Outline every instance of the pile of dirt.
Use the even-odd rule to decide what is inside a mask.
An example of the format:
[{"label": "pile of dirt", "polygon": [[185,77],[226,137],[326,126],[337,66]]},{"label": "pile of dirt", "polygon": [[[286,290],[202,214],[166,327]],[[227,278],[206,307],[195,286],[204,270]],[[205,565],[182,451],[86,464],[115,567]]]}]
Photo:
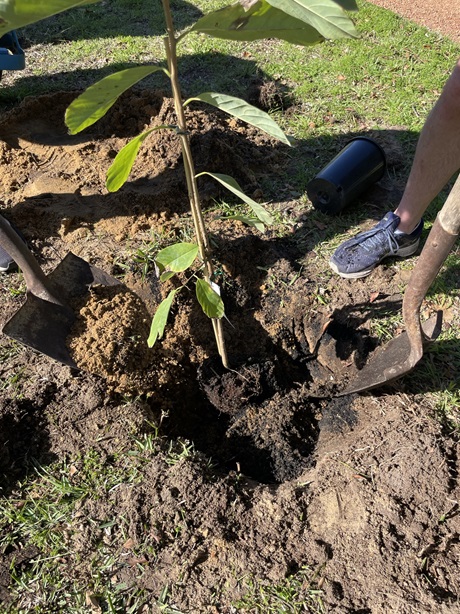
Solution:
[{"label": "pile of dirt", "polygon": [[78,311],[76,322],[67,341],[72,357],[79,368],[102,377],[115,392],[126,394],[137,393],[145,388],[150,364],[152,360],[152,352],[147,345],[151,319],[141,299],[125,286],[93,286]]}]

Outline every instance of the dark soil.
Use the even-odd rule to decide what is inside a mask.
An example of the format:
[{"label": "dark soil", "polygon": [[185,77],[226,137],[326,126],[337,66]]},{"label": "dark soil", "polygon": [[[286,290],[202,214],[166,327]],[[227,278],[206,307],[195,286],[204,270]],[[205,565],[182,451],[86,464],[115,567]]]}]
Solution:
[{"label": "dark soil", "polygon": [[[458,446],[428,414],[417,395],[401,387],[374,394],[334,397],[377,345],[366,324],[378,311],[400,310],[404,271],[389,267],[356,284],[324,276],[314,240],[325,229],[293,209],[292,236],[260,235],[238,223],[232,226],[212,213],[207,214],[228,320],[225,330],[232,371],[225,371],[217,360],[211,325],[189,294],[181,291],[163,340],[149,350],[145,342],[154,309],[176,282],[160,284],[153,270],[143,277],[132,255],[154,236],[178,237],[190,227],[184,176],[178,142],[169,132],[157,131],[147,140],[127,185],[118,194],[106,194],[105,172],[122,145],[144,128],[169,121],[173,105],[159,93],[141,92],[123,97],[109,117],[77,137],[69,137],[63,122],[64,109],[76,94],[66,93],[26,101],[0,123],[1,189],[4,213],[20,227],[46,273],[53,269],[69,250],[123,280],[122,286],[92,288],[77,309],[80,315],[68,343],[82,371],[73,370],[27,348],[17,347],[0,366],[3,379],[20,369],[27,381],[19,395],[3,395],[0,402],[0,473],[5,496],[27,475],[32,457],[43,466],[57,459],[71,459],[94,449],[109,459],[156,424],[167,446],[149,459],[142,483],[122,486],[109,495],[85,503],[81,512],[97,518],[126,517],[132,542],[155,541],[156,558],[143,560],[142,584],[156,600],[166,583],[171,586],[171,601],[183,612],[234,612],[230,605],[242,596],[241,578],[248,575],[273,584],[306,565],[319,570],[326,611],[343,612],[459,612],[459,517],[453,513],[445,523],[439,520],[458,498]],[[247,193],[263,198],[266,174],[280,181],[289,173],[286,149],[219,113],[188,111],[197,170],[224,172],[236,178]],[[3,279],[0,322],[4,325],[25,299],[6,290],[21,286],[18,273]],[[198,453],[169,464],[165,448],[191,441]],[[0,558],[0,597],[7,598],[10,552]],[[73,548],[85,559],[97,535],[74,536]],[[373,192],[373,207],[385,206],[394,187],[384,185]],[[207,180],[201,184],[205,205],[220,195],[219,188]],[[397,145],[388,135],[389,164],[403,164]],[[138,582],[136,565],[125,565],[118,581]],[[12,345],[4,335],[0,340],[4,356]],[[183,518],[181,534],[173,535],[173,527]],[[24,549],[24,562],[36,552]],[[85,565],[74,572],[85,579]]]}]

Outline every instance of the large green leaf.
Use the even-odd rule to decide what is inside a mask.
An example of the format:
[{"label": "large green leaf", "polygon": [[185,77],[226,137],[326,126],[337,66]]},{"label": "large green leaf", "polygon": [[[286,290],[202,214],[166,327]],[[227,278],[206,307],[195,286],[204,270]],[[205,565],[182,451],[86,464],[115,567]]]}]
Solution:
[{"label": "large green leaf", "polygon": [[291,146],[291,141],[285,134],[274,120],[265,112],[241,99],[229,95],[212,92],[205,92],[189,99],[184,102],[184,107],[193,101],[199,101],[204,102],[220,109],[233,116],[266,132],[271,136]]},{"label": "large green leaf", "polygon": [[102,79],[89,87],[69,105],[66,111],[65,118],[65,122],[71,134],[75,134],[98,121],[113,105],[121,94],[131,87],[136,83],[154,72],[161,71],[168,73],[165,68],[157,66],[140,66],[119,71]]},{"label": "large green leaf", "polygon": [[68,9],[94,3],[99,0],[0,0],[0,37],[12,30],[18,29],[46,18]]},{"label": "large green leaf", "polygon": [[139,150],[145,139],[154,131],[162,129],[174,129],[174,127],[166,125],[160,125],[145,132],[139,135],[130,141],[119,151],[107,172],[106,187],[110,192],[114,192],[120,189],[127,180]]},{"label": "large green leaf", "polygon": [[295,44],[306,46],[316,44],[324,40],[320,33],[309,24],[295,18],[272,6],[265,0],[259,0],[248,9],[242,6],[239,2],[212,12],[199,19],[189,30],[183,33],[181,37],[191,31],[201,32],[216,38],[245,41],[252,41],[267,38],[277,38]]},{"label": "large green leaf", "polygon": [[218,319],[222,318],[225,311],[223,301],[219,295],[210,285],[207,281],[198,278],[196,282],[196,296],[204,312],[208,317]]},{"label": "large green leaf", "polygon": [[290,15],[295,18],[310,24],[314,28],[323,36],[328,39],[333,39],[347,37],[357,37],[357,32],[351,20],[338,3],[333,0],[267,0],[270,5]]},{"label": "large green leaf", "polygon": [[255,216],[251,217],[238,214],[234,214],[236,215],[223,216],[219,219],[228,220],[234,220],[239,221],[249,226],[254,227],[260,232],[263,233],[265,232],[265,227],[263,223]]},{"label": "large green leaf", "polygon": [[180,288],[171,291],[166,299],[161,302],[155,314],[152,322],[149,336],[147,341],[148,347],[152,348],[157,339],[161,338],[163,336],[169,313],[175,295],[180,289]]},{"label": "large green leaf", "polygon": [[265,224],[269,225],[273,224],[273,219],[269,212],[260,204],[252,199],[244,193],[236,180],[230,176],[224,174],[205,172],[196,175],[196,177],[204,175],[208,175],[212,177],[223,185],[229,190],[251,207],[251,208],[258,219]]},{"label": "large green leaf", "polygon": [[155,258],[155,261],[161,266],[175,272],[180,272],[185,270],[191,266],[198,254],[198,244],[183,242],[185,243],[178,243],[167,247],[160,251]]}]

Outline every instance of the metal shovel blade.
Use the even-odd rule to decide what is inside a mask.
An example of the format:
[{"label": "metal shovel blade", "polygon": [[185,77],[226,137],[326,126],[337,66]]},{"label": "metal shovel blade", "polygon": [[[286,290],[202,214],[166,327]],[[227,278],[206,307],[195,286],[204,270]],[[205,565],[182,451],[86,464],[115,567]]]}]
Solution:
[{"label": "metal shovel blade", "polygon": [[[411,358],[411,345],[408,334],[404,332],[396,337],[386,344],[375,351],[370,360],[357,374],[350,385],[337,396],[342,396],[376,388],[392,382],[413,370],[422,357],[421,352],[417,358]],[[440,311],[421,325],[425,337],[424,343],[433,341],[440,335],[442,323],[442,312]]]},{"label": "metal shovel blade", "polygon": [[52,358],[65,365],[75,368],[77,367],[69,352],[66,341],[76,318],[72,309],[68,306],[74,300],[85,295],[93,284],[110,286],[119,284],[119,281],[70,252],[46,278],[49,287],[53,289],[53,294],[61,300],[62,304],[43,299],[28,291],[26,302],[6,324],[3,329],[3,333],[16,340]]}]

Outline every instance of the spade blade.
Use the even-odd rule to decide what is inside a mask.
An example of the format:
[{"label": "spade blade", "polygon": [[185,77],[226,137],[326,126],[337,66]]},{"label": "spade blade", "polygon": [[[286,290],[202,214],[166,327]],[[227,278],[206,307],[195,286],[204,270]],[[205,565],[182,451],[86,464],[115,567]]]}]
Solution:
[{"label": "spade blade", "polygon": [[[408,373],[414,368],[419,361],[410,361],[411,348],[408,334],[404,332],[393,339],[383,346],[375,350],[369,361],[357,374],[348,385],[338,396],[342,396],[372,389],[390,383]],[[422,324],[422,329],[427,343],[433,341],[441,334],[442,312],[438,312]]]},{"label": "spade blade", "polygon": [[53,272],[48,275],[47,279],[56,296],[63,300],[61,305],[38,297],[28,291],[26,302],[6,324],[3,328],[3,333],[16,340],[46,355],[63,364],[74,368],[78,368],[69,352],[66,341],[76,318],[75,314],[69,306],[75,300],[84,296],[94,284],[111,286],[121,284],[118,280],[70,252],[59,264]]}]

